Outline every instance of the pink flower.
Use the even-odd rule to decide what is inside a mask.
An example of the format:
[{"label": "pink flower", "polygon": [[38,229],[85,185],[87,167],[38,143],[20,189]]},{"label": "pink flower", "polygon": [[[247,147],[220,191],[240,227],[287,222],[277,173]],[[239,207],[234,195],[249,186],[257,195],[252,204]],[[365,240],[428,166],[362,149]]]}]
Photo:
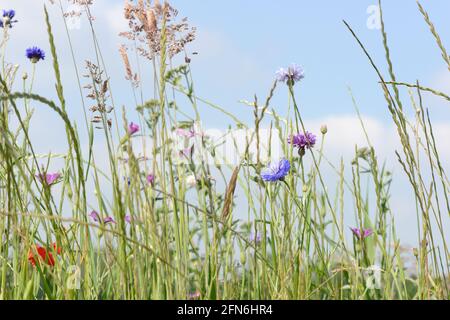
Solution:
[{"label": "pink flower", "polygon": [[46,173],[44,174],[37,174],[36,177],[42,182],[40,183],[44,183],[49,186],[55,183],[61,176],[61,174],[59,173],[52,173],[50,174]]},{"label": "pink flower", "polygon": [[183,137],[190,138],[194,137],[196,133],[195,132],[193,129],[186,130],[181,128],[177,128],[176,130],[176,134],[179,136]]},{"label": "pink flower", "polygon": [[155,180],[155,176],[152,174],[148,174],[150,175],[147,175],[146,179],[149,184],[152,185],[153,185]]},{"label": "pink flower", "polygon": [[131,122],[128,127],[128,132],[131,136],[132,135],[138,132],[140,129],[139,125],[135,124],[136,123]]},{"label": "pink flower", "polygon": [[364,239],[368,237],[373,234],[373,230],[369,228],[368,229],[350,228],[353,233],[357,238]]}]

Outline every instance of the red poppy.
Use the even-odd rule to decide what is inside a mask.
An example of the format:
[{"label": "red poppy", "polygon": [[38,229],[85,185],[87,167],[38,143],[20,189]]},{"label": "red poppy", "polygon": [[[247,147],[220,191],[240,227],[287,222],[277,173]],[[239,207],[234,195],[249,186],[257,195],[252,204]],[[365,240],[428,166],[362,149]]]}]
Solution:
[{"label": "red poppy", "polygon": [[[36,251],[42,261],[53,267],[55,264],[55,260],[52,255],[51,250],[47,250],[46,248],[39,246],[41,245],[36,244],[34,249],[30,249],[29,253],[28,254],[28,259],[30,263],[34,266],[36,266],[35,252],[36,254]],[[58,255],[61,254],[61,248],[57,247],[56,243],[53,243],[53,248],[54,250]]]}]

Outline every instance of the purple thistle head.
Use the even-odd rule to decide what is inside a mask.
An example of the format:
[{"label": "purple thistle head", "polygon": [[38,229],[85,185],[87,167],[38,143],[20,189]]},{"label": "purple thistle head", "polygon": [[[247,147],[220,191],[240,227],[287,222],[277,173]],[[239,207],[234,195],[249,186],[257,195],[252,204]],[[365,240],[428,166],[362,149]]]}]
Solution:
[{"label": "purple thistle head", "polygon": [[147,175],[146,179],[149,184],[152,185],[154,184],[155,180],[155,176],[152,174],[148,174],[150,175]]},{"label": "purple thistle head", "polygon": [[368,237],[373,234],[373,230],[369,228],[365,229],[354,228],[350,228],[354,236],[355,236],[360,239],[364,239]]},{"label": "purple thistle head", "polygon": [[284,179],[284,178],[288,173],[290,169],[290,164],[288,160],[286,159],[281,159],[281,160],[269,163],[268,167],[263,170],[261,174],[261,177],[264,181],[271,182],[282,180]]},{"label": "purple thistle head", "polygon": [[314,147],[314,146],[316,142],[316,136],[312,133],[311,133],[307,131],[304,133],[299,133],[288,138],[288,143],[300,149],[310,148]]},{"label": "purple thistle head", "polygon": [[293,85],[297,82],[304,78],[304,71],[302,67],[296,64],[292,64],[287,68],[280,68],[276,73],[276,80],[280,82],[283,82],[289,85]]},{"label": "purple thistle head", "polygon": [[3,10],[2,15],[2,19],[0,19],[0,27],[2,28],[7,27],[12,28],[13,24],[17,22],[17,20],[13,20],[15,16],[15,10],[9,9],[11,10]]},{"label": "purple thistle head", "polygon": [[44,173],[42,174],[37,174],[36,177],[42,182],[40,183],[44,183],[49,186],[54,184],[61,176],[61,174],[59,173]]},{"label": "purple thistle head", "polygon": [[41,60],[44,60],[45,58],[45,52],[41,49],[35,46],[27,49],[26,50],[26,56],[32,63],[36,63]]},{"label": "purple thistle head", "polygon": [[128,127],[128,132],[131,136],[132,135],[138,132],[140,129],[139,125],[132,122],[131,122]]}]

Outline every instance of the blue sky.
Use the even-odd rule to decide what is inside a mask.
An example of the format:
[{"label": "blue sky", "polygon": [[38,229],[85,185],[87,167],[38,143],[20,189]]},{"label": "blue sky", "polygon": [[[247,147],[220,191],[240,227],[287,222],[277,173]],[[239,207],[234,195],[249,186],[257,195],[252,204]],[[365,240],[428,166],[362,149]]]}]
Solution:
[{"label": "blue sky", "polygon": [[[274,79],[274,72],[280,67],[294,62],[303,66],[307,76],[296,89],[307,125],[317,130],[321,123],[329,124],[329,150],[331,159],[338,159],[341,154],[348,160],[351,156],[355,143],[363,143],[362,132],[358,124],[347,87],[351,87],[369,127],[369,132],[382,160],[386,159],[389,167],[397,173],[393,190],[393,207],[403,214],[398,218],[405,226],[399,235],[410,241],[415,240],[407,233],[413,227],[415,216],[410,193],[402,192],[407,184],[394,160],[395,134],[377,78],[363,53],[342,22],[344,18],[353,28],[374,58],[385,76],[387,71],[380,31],[367,28],[368,7],[378,3],[374,0],[320,1],[288,0],[281,1],[231,0],[224,1],[172,0],[172,5],[178,8],[180,17],[188,16],[190,23],[198,29],[197,39],[187,50],[200,52],[191,59],[197,94],[222,106],[250,125],[253,111],[237,101],[243,99],[252,100],[254,94],[264,99]],[[386,1],[382,3],[394,68],[398,80],[412,83],[419,79],[423,85],[450,93],[450,77],[436,44],[413,0]],[[122,14],[123,0],[95,0],[92,11],[96,18],[94,22],[110,78],[117,109],[124,105],[132,120],[134,114],[131,88],[124,78],[124,70],[117,48],[122,41],[117,34],[128,28]],[[31,45],[38,45],[50,53],[42,11],[44,0],[2,0],[1,7],[16,9],[19,21],[11,31],[11,37],[8,47],[8,61],[20,64],[19,74],[32,71],[24,56],[24,50]],[[74,77],[74,71],[60,13],[55,6],[49,6],[63,77],[69,115],[82,128],[84,123],[79,94]],[[33,137],[40,153],[65,151],[65,142],[63,125],[52,112],[37,107],[33,127]],[[443,153],[445,168],[450,166],[450,152],[446,139],[450,133],[450,106],[440,99],[426,95],[425,101],[437,126],[437,137]],[[422,2],[446,45],[450,46],[450,24],[448,17],[450,1],[431,0]],[[83,64],[86,59],[95,60],[87,20],[81,20],[80,29],[70,30],[79,71],[83,73]],[[37,65],[35,91],[45,96],[56,98],[50,58]],[[216,112],[201,106],[204,125],[209,128],[226,128],[230,121]],[[280,87],[274,98],[272,107],[282,114],[287,110],[287,88]],[[402,91],[403,101],[409,102],[408,92]],[[147,98],[151,98],[151,84],[147,83]],[[87,140],[82,131],[81,138]]]}]

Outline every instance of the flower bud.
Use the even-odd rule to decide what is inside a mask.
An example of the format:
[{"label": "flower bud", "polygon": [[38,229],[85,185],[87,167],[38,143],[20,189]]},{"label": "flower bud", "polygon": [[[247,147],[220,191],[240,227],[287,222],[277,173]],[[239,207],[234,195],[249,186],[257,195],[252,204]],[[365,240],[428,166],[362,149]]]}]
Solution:
[{"label": "flower bud", "polygon": [[325,124],[321,126],[320,130],[323,135],[325,135],[327,133],[328,129],[326,125]]}]

